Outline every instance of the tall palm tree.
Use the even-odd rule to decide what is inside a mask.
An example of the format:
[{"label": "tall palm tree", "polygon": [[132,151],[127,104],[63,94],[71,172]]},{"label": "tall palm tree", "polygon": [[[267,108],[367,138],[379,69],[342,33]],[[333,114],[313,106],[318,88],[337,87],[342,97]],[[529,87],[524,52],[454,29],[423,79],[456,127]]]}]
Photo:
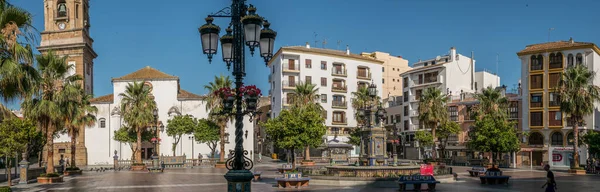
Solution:
[{"label": "tall palm tree", "polygon": [[[11,5],[5,0],[0,0],[0,90],[0,96],[5,101],[11,101],[17,98],[24,98],[33,93],[36,82],[39,78],[39,74],[33,66],[34,57],[31,44],[33,43],[32,39],[36,35],[32,26],[32,15],[27,11],[21,8]],[[26,42],[18,42],[23,39]]]},{"label": "tall palm tree", "polygon": [[124,93],[120,93],[119,96],[122,97],[120,106],[124,121],[130,129],[132,129],[136,132],[137,136],[136,149],[136,163],[142,163],[141,151],[142,139],[142,133],[148,126],[152,124],[154,120],[153,111],[156,107],[156,103],[153,96],[150,92],[150,88],[143,83],[145,82],[138,82],[136,81],[127,85]]},{"label": "tall palm tree", "polygon": [[[292,95],[293,107],[298,109],[309,108],[315,108],[319,111],[323,110],[322,106],[317,102],[319,95],[318,89],[315,84],[307,83],[300,83],[296,85],[293,95]],[[305,155],[304,157],[306,161],[310,160],[310,147],[308,144],[305,149]]]},{"label": "tall palm tree", "polygon": [[448,98],[438,89],[434,87],[429,87],[424,91],[420,97],[418,110],[419,114],[419,120],[424,123],[427,127],[431,128],[431,132],[433,139],[434,143],[432,149],[432,157],[434,161],[436,158],[436,146],[435,141],[437,141],[436,134],[436,130],[438,125],[446,121],[448,116],[447,114],[446,103]]},{"label": "tall palm tree", "polygon": [[47,173],[54,173],[54,168],[53,141],[55,134],[64,128],[64,120],[59,100],[59,96],[63,90],[65,84],[67,84],[81,78],[76,75],[69,75],[67,71],[74,66],[66,64],[66,57],[58,57],[52,52],[50,52],[46,55],[39,55],[35,58],[37,59],[39,73],[41,77],[36,88],[34,87],[35,94],[30,96],[25,99],[22,105],[25,110],[24,114],[26,118],[29,118],[37,122],[39,127],[46,138],[46,144],[45,148],[47,151],[46,155]]},{"label": "tall palm tree", "polygon": [[478,108],[478,113],[479,118],[481,118],[487,114],[493,115],[494,118],[507,118],[507,110],[509,102],[507,98],[503,96],[500,90],[490,87],[486,87],[488,88],[483,89],[481,93],[475,94],[475,98],[479,101]]},{"label": "tall palm tree", "polygon": [[76,168],[76,148],[77,138],[79,135],[81,129],[95,124],[96,120],[95,114],[99,110],[88,101],[93,97],[89,94],[87,94],[81,85],[81,81],[66,83],[63,90],[59,95],[60,106],[63,114],[64,114],[63,118],[65,122],[66,130],[71,139],[71,166]]},{"label": "tall palm tree", "polygon": [[226,88],[231,87],[233,83],[231,79],[227,76],[220,75],[214,77],[214,81],[209,83],[210,84],[203,86],[209,93],[206,99],[206,109],[210,111],[209,116],[210,119],[217,123],[220,128],[220,154],[219,161],[224,163],[225,159],[225,144],[224,140],[225,134],[225,129],[228,122],[232,119],[232,115],[226,115],[220,114],[223,108],[222,103],[222,99],[216,95],[212,93],[222,88]]},{"label": "tall palm tree", "polygon": [[379,105],[380,103],[380,99],[382,99],[378,96],[374,99],[370,97],[369,92],[367,86],[360,86],[357,90],[356,92],[352,92],[352,98],[351,103],[354,110],[356,120],[360,124],[364,123],[362,118],[358,115],[358,111],[362,108],[366,107],[369,105]]},{"label": "tall palm tree", "polygon": [[574,158],[573,168],[575,169],[579,168],[578,135],[579,134],[578,127],[580,123],[583,123],[585,116],[593,114],[595,108],[594,103],[600,101],[600,88],[592,83],[596,74],[583,65],[577,65],[567,69],[562,73],[557,90],[561,98],[559,98],[561,111],[568,116],[570,116],[570,120],[573,125],[574,140],[573,144],[574,152]]}]

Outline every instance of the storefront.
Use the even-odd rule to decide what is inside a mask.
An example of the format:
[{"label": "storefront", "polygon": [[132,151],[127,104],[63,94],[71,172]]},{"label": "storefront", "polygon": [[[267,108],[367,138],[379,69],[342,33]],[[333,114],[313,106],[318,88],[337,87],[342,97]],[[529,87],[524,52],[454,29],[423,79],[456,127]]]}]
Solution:
[{"label": "storefront", "polygon": [[[552,163],[551,165],[558,167],[570,167],[572,162],[573,162],[573,147],[550,147],[550,160]],[[584,146],[580,146],[582,147],[579,147],[580,165],[585,164],[588,154],[587,155],[587,150]]]}]

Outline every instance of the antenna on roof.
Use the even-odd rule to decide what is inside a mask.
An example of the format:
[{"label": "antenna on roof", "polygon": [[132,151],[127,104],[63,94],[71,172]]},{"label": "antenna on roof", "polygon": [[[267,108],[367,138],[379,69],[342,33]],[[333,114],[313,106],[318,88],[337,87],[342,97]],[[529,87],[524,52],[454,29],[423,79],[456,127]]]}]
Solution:
[{"label": "antenna on roof", "polygon": [[340,40],[338,40],[337,43],[337,50],[341,49],[339,48],[342,41]]},{"label": "antenna on roof", "polygon": [[314,38],[313,39],[315,43],[314,46],[317,47],[317,42],[318,44],[317,37],[318,35],[315,31],[314,34]]},{"label": "antenna on roof", "polygon": [[322,43],[322,48],[325,48],[325,46],[327,43],[327,38],[324,38],[324,39]]}]

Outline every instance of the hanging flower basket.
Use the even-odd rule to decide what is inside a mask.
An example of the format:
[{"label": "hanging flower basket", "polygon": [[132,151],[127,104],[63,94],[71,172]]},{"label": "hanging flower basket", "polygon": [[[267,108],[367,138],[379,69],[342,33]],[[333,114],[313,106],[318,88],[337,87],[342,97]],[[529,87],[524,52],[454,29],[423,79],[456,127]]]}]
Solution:
[{"label": "hanging flower basket", "polygon": [[226,112],[231,112],[233,109],[235,98],[234,96],[229,96],[223,100],[223,111]]},{"label": "hanging flower basket", "polygon": [[258,98],[262,95],[261,90],[254,85],[248,85],[250,86],[245,86],[240,88],[239,91],[241,97],[242,95],[245,99],[246,103],[246,109],[250,111],[255,111],[257,108],[258,102]]},{"label": "hanging flower basket", "polygon": [[155,143],[159,143],[163,140],[160,138],[153,137],[152,139],[151,137],[151,142]]},{"label": "hanging flower basket", "polygon": [[223,110],[223,112],[227,113],[231,111],[232,111],[235,99],[235,95],[232,89],[228,87],[224,87],[226,88],[221,88],[215,91],[214,92],[213,94],[222,100]]}]

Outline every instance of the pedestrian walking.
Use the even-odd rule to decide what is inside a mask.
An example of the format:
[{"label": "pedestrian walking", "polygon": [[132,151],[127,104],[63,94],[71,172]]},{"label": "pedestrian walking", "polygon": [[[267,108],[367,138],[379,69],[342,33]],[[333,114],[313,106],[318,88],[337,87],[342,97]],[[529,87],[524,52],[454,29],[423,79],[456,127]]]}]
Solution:
[{"label": "pedestrian walking", "polygon": [[540,188],[542,188],[546,187],[545,192],[555,192],[557,188],[556,181],[555,183],[555,178],[553,173],[550,169],[550,165],[548,164],[546,164],[543,169],[547,171],[547,180],[545,184]]}]

